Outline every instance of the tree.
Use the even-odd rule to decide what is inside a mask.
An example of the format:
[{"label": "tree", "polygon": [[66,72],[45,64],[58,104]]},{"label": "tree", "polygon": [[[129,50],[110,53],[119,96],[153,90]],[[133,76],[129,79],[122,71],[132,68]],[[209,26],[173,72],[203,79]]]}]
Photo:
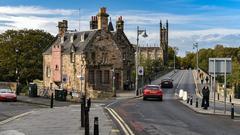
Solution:
[{"label": "tree", "polygon": [[18,59],[19,63],[19,68],[20,82],[23,83],[27,83],[35,79],[42,79],[43,59],[42,54],[53,42],[55,38],[50,34],[41,30],[29,30],[25,29],[23,30],[8,30],[1,34],[0,35],[0,73],[1,71],[0,81],[16,81],[16,69],[17,65],[16,62],[17,56],[15,50],[15,49],[19,49],[19,55]]}]

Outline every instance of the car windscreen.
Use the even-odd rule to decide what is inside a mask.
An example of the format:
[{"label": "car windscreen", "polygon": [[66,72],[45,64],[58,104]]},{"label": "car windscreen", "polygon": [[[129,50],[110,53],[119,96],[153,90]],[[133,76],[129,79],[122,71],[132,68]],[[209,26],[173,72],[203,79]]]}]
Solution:
[{"label": "car windscreen", "polygon": [[159,90],[159,87],[157,86],[146,86],[145,89],[152,90]]},{"label": "car windscreen", "polygon": [[12,93],[11,89],[0,89],[0,93]]},{"label": "car windscreen", "polygon": [[163,79],[165,80],[161,80],[161,82],[171,82],[171,80],[167,79]]}]

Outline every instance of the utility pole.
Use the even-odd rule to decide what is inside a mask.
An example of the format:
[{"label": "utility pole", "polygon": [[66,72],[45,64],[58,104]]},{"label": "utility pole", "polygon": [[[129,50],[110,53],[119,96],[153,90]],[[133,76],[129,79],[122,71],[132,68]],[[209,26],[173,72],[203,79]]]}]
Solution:
[{"label": "utility pole", "polygon": [[196,59],[197,63],[197,71],[199,69],[198,58],[198,43],[196,42],[197,43],[193,43],[193,49],[196,48],[197,50],[196,55],[197,55]]},{"label": "utility pole", "polygon": [[116,93],[115,84],[115,69],[113,67],[112,72],[112,85],[113,97],[116,97]]},{"label": "utility pole", "polygon": [[16,95],[19,95],[19,78],[20,80],[19,73],[19,49],[17,48],[15,49],[16,55],[16,83],[17,81],[16,90]]},{"label": "utility pole", "polygon": [[174,53],[174,71],[175,73],[176,65],[176,59],[177,51],[180,50],[176,47],[173,47]]}]

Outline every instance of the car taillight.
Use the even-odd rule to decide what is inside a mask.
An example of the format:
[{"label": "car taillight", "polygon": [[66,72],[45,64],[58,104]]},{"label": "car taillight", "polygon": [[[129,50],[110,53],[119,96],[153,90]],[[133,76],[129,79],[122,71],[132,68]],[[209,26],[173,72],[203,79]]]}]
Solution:
[{"label": "car taillight", "polygon": [[157,94],[161,94],[163,92],[159,90],[158,92],[157,90]]},{"label": "car taillight", "polygon": [[144,94],[150,94],[150,90],[144,90]]}]

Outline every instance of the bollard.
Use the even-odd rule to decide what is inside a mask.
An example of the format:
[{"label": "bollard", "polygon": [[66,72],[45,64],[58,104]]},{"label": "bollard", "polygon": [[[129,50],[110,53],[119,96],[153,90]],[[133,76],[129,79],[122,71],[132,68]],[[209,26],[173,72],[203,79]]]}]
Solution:
[{"label": "bollard", "polygon": [[190,101],[190,105],[192,105],[193,99],[193,97],[191,95]]},{"label": "bollard", "polygon": [[189,94],[187,98],[187,103],[189,103],[190,99]]},{"label": "bollard", "polygon": [[83,95],[81,98],[81,127],[84,127],[85,125],[85,105],[86,99],[84,98],[87,98]]},{"label": "bollard", "polygon": [[232,100],[231,95],[230,94],[229,101],[231,104]]},{"label": "bollard", "polygon": [[94,135],[99,135],[99,130],[98,117],[94,117]]},{"label": "bollard", "polygon": [[196,98],[196,108],[198,108],[198,98]]},{"label": "bollard", "polygon": [[231,119],[234,119],[234,104],[232,102],[231,111]]},{"label": "bollard", "polygon": [[85,107],[85,135],[89,135],[89,108],[87,107]]},{"label": "bollard", "polygon": [[50,100],[51,104],[50,102],[50,107],[53,108],[53,92],[51,95],[51,102]]},{"label": "bollard", "polygon": [[219,94],[218,92],[217,98],[219,101]]}]

